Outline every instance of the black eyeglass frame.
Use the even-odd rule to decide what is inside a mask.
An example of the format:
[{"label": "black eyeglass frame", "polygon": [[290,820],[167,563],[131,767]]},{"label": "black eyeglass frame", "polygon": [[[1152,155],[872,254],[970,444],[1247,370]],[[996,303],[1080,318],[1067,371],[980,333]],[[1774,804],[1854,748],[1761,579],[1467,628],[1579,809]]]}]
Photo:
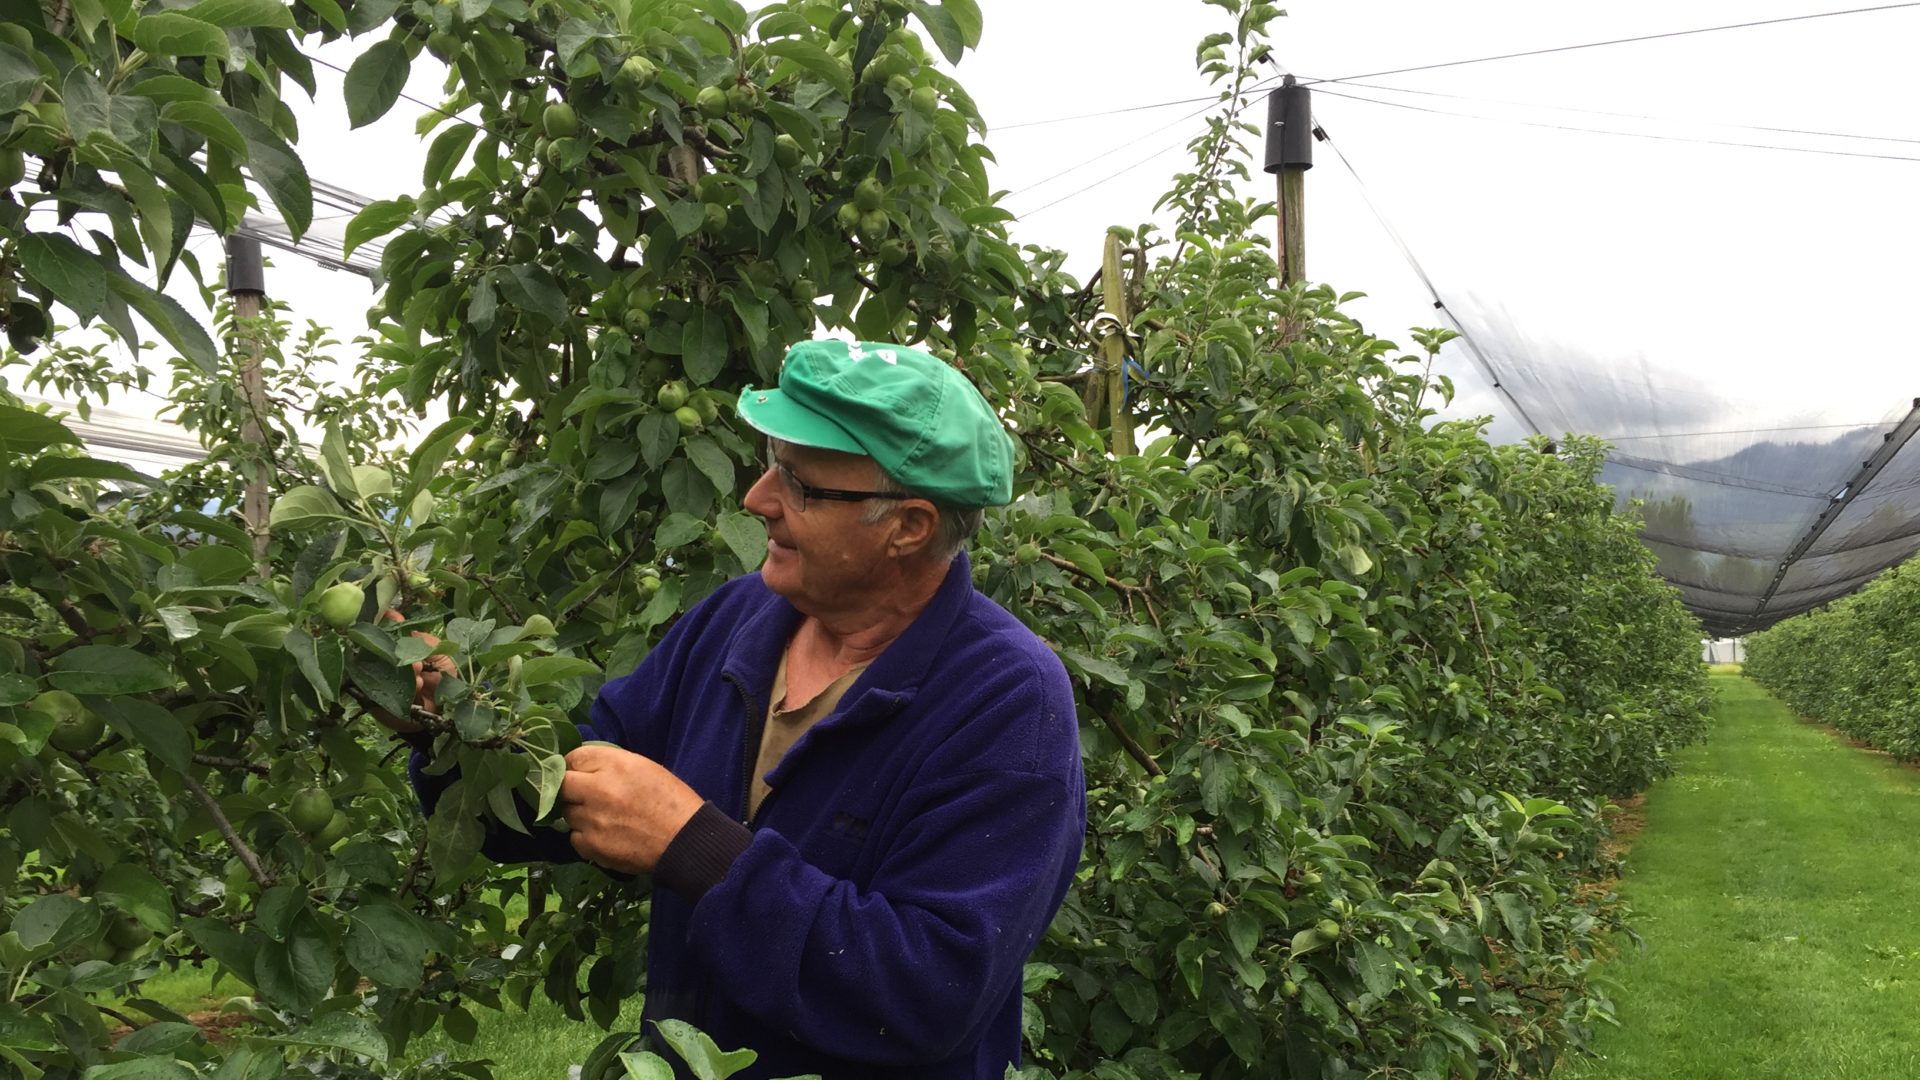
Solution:
[{"label": "black eyeglass frame", "polygon": [[769,466],[780,478],[791,494],[798,493],[798,511],[805,513],[809,499],[842,502],[861,502],[873,499],[897,499],[903,497],[896,493],[865,491],[815,487],[804,482],[783,462],[771,457]]}]

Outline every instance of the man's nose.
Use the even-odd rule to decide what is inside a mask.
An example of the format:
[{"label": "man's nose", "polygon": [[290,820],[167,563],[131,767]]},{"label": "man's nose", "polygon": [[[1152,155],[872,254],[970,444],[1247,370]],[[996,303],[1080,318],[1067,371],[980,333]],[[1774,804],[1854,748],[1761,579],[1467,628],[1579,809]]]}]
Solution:
[{"label": "man's nose", "polygon": [[779,517],[783,508],[778,492],[778,482],[773,470],[769,468],[763,472],[746,493],[742,502],[743,507],[751,513],[769,520]]}]

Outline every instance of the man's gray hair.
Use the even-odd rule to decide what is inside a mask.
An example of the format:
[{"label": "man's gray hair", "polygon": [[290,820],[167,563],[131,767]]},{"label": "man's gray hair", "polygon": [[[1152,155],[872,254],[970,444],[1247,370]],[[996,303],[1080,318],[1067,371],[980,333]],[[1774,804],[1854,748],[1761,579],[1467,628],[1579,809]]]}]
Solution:
[{"label": "man's gray hair", "polygon": [[928,550],[941,561],[950,561],[959,554],[982,526],[985,512],[983,508],[954,506],[917,494],[899,483],[875,462],[875,490],[898,498],[869,501],[863,510],[862,521],[869,524],[879,522],[896,506],[898,499],[919,498],[934,504],[938,515],[938,525]]}]

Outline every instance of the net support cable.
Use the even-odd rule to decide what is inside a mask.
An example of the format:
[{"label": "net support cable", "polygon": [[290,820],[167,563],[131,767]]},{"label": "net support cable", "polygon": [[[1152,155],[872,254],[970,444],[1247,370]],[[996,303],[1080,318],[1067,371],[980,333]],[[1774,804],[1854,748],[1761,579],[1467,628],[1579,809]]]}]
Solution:
[{"label": "net support cable", "polygon": [[1834,497],[1802,538],[1780,564],[1772,581],[1761,598],[1749,623],[1749,628],[1757,625],[1777,593],[1781,584],[1795,563],[1813,547],[1859,495],[1864,493],[1878,475],[1920,428],[1920,396],[1913,399],[1910,412],[1895,428],[1884,436],[1881,446],[1866,460],[1840,493]]}]

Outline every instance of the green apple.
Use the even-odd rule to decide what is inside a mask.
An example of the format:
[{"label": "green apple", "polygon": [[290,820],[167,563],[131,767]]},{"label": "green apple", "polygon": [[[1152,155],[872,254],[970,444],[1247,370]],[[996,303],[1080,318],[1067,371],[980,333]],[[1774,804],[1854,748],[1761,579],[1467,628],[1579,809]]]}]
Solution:
[{"label": "green apple", "polygon": [[345,629],[355,624],[364,602],[364,592],[359,585],[347,582],[339,582],[325,590],[319,599],[318,608],[322,620],[333,629]]},{"label": "green apple", "polygon": [[645,89],[653,84],[657,76],[657,66],[645,56],[632,56],[623,62],[617,77],[620,83],[632,89]]},{"label": "green apple", "polygon": [[289,807],[288,816],[294,827],[302,833],[315,838],[329,825],[336,810],[330,795],[324,789],[317,786],[310,786],[296,793]]},{"label": "green apple", "polygon": [[542,129],[549,138],[555,140],[576,135],[580,128],[577,114],[572,106],[564,102],[556,102],[547,106],[542,115]]}]

